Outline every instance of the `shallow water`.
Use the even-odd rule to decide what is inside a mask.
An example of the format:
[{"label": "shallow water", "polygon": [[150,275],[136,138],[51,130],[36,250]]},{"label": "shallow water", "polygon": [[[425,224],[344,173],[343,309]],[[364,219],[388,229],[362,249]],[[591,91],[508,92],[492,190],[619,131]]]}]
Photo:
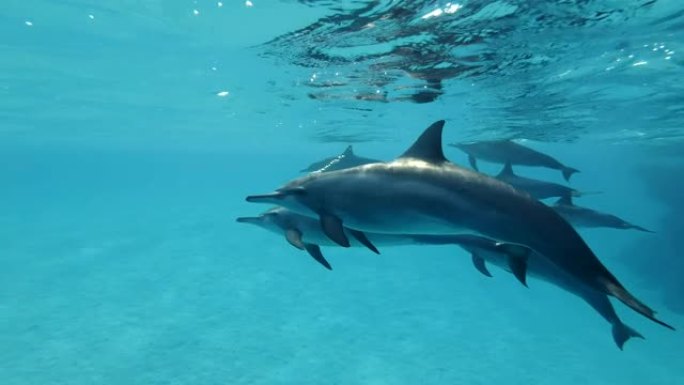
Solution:
[{"label": "shallow water", "polygon": [[[619,316],[647,338],[630,340],[622,352],[614,346],[609,325],[578,298],[534,279],[526,289],[508,274],[492,268],[493,278],[485,278],[472,267],[469,255],[455,247],[408,246],[382,249],[380,257],[362,249],[323,248],[335,270],[326,271],[280,237],[234,220],[268,208],[243,201],[246,195],[267,192],[295,177],[312,161],[339,154],[350,143],[359,155],[388,160],[402,153],[421,131],[436,119],[446,119],[444,143],[489,138],[515,138],[580,170],[569,185],[580,190],[602,192],[577,199],[578,204],[614,214],[657,232],[652,234],[612,229],[579,229],[584,239],[625,286],[680,330],[684,325],[681,251],[682,133],[681,43],[684,8],[675,1],[571,2],[543,6],[533,2],[465,2],[455,11],[447,2],[375,2],[283,1],[164,1],[101,3],[88,1],[32,2],[11,1],[0,10],[0,333],[0,376],[3,384],[214,384],[444,384],[675,384],[684,383],[684,336],[657,326],[613,300]],[[448,63],[456,68],[428,102],[420,92],[430,87],[414,73],[436,73]],[[558,171],[519,167],[519,175],[564,183]],[[467,156],[453,147],[444,148],[448,159],[467,167]],[[481,171],[496,175],[501,166],[484,162]],[[421,55],[406,55],[390,47],[420,49]],[[443,14],[422,19],[439,7]],[[387,95],[381,101],[365,95]]]}]

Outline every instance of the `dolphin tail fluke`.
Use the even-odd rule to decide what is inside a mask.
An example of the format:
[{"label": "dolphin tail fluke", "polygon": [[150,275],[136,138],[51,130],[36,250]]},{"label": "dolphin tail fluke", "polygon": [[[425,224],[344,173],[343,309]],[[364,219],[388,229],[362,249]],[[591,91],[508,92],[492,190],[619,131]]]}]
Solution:
[{"label": "dolphin tail fluke", "polygon": [[349,229],[347,230],[362,244],[372,251],[377,254],[380,254],[379,250],[371,242],[366,236],[363,232],[357,230]]},{"label": "dolphin tail fluke", "polygon": [[574,173],[576,173],[580,172],[579,170],[569,167],[563,167],[561,171],[565,180],[569,182],[571,177]]},{"label": "dolphin tail fluke", "polygon": [[606,293],[613,296],[635,311],[654,322],[674,331],[674,327],[660,320],[655,317],[655,311],[640,301],[631,294],[623,287],[617,283],[609,282],[605,282]]},{"label": "dolphin tail fluke", "polygon": [[645,337],[635,330],[621,322],[612,325],[612,332],[613,338],[616,344],[620,350],[623,350],[624,344],[631,338],[636,338],[645,339]]},{"label": "dolphin tail fluke", "polygon": [[468,158],[469,163],[472,168],[476,171],[479,171],[477,164],[477,160],[473,155],[469,155]]}]

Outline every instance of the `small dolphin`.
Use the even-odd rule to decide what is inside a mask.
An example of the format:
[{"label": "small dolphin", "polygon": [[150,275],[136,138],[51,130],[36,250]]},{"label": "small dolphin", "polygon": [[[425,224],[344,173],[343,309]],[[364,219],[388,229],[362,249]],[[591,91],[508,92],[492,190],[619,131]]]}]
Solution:
[{"label": "small dolphin", "polygon": [[655,232],[645,228],[628,222],[614,215],[575,205],[570,197],[562,197],[556,202],[551,207],[574,226],[578,227],[599,228],[632,229],[644,232],[654,233]]},{"label": "small dolphin", "polygon": [[464,143],[458,143],[450,144],[450,146],[458,148],[465,152],[473,169],[478,170],[477,163],[477,158],[496,163],[509,163],[518,165],[543,167],[560,170],[565,180],[569,182],[571,175],[580,171],[564,165],[557,160],[550,156],[509,140],[494,140],[492,141],[484,141]]},{"label": "small dolphin", "polygon": [[[284,235],[287,241],[296,248],[307,251],[314,259],[328,269],[332,270],[330,263],[323,257],[319,246],[340,246],[328,237],[324,232],[319,221],[310,217],[298,214],[283,207],[274,207],[256,217],[238,217],[236,222],[254,224],[274,233]],[[366,241],[357,239],[356,231],[345,227],[344,230],[350,240],[350,247],[368,247],[369,244],[383,246],[393,246],[427,244],[458,244],[454,241],[450,241],[449,235],[444,236],[396,234],[366,233],[363,239],[367,239],[370,243]],[[527,258],[531,250],[524,246],[495,242],[489,248],[502,254],[501,259],[509,261],[508,268],[523,285],[527,286],[526,279],[526,268]]]},{"label": "small dolphin", "polygon": [[354,154],[352,145],[349,145],[344,152],[339,155],[333,157],[329,157],[313,163],[300,172],[326,172],[338,170],[357,166],[371,163],[382,162],[379,160],[368,158],[360,157]]},{"label": "small dolphin", "polygon": [[[488,277],[492,276],[486,266],[488,262],[512,273],[525,284],[523,272],[521,279],[520,268],[527,271],[530,276],[546,281],[582,298],[612,325],[612,332],[615,343],[621,350],[626,341],[632,337],[644,337],[626,325],[620,320],[606,295],[588,288],[560,270],[539,255],[531,254],[529,249],[523,246],[501,243],[494,240],[478,236],[462,234],[454,235],[411,235],[367,233],[366,235],[375,245],[394,246],[418,244],[439,245],[457,245],[470,253],[475,268]],[[284,235],[288,242],[299,249],[304,248],[317,261],[331,271],[331,266],[323,256],[319,246],[338,246],[325,235],[318,221],[312,218],[297,214],[282,207],[274,207],[256,217],[241,217],[236,220],[242,223],[251,223],[279,235]],[[363,246],[350,235],[351,246]]]},{"label": "small dolphin", "polygon": [[350,247],[349,239],[344,231],[345,226],[356,231],[353,237],[365,244],[369,242],[363,232],[430,235],[451,234],[467,230],[504,242],[525,245],[543,256],[577,280],[598,291],[615,297],[640,314],[668,328],[673,327],[656,318],[653,310],[633,296],[601,262],[573,227],[551,208],[495,178],[465,169],[447,161],[442,150],[442,130],[445,122],[441,120],[432,124],[401,157],[391,162],[375,163],[324,173],[312,173],[292,181],[270,194],[247,196],[246,201],[279,205],[301,214],[318,218],[326,235],[341,246]]},{"label": "small dolphin", "polygon": [[516,188],[528,192],[534,199],[544,199],[556,197],[578,197],[586,194],[575,189],[559,184],[520,176],[514,173],[510,162],[506,162],[501,172],[495,178],[509,184]]}]

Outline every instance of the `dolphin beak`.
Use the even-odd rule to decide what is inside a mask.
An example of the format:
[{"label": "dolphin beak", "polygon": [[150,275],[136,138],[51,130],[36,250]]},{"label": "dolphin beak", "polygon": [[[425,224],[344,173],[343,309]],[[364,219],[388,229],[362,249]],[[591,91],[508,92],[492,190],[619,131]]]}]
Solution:
[{"label": "dolphin beak", "polygon": [[259,195],[251,195],[246,197],[246,201],[248,202],[259,203],[269,203],[282,199],[284,195],[282,192],[276,192],[267,194]]},{"label": "dolphin beak", "polygon": [[256,224],[260,222],[261,218],[259,217],[238,217],[236,220],[237,222],[242,223],[247,223]]}]

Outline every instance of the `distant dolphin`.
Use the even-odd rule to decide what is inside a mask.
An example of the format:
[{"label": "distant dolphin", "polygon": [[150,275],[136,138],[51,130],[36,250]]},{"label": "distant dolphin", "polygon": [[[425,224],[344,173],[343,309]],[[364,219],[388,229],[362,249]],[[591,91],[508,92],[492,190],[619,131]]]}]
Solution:
[{"label": "distant dolphin", "polygon": [[614,215],[604,213],[584,207],[575,205],[570,197],[562,197],[551,207],[575,227],[601,228],[632,229],[644,232],[655,233],[653,231],[628,222]]},{"label": "distant dolphin", "polygon": [[344,152],[339,155],[333,157],[329,157],[313,163],[300,172],[326,172],[338,170],[357,166],[371,163],[382,162],[379,160],[368,158],[360,157],[354,154],[352,145],[349,145]]},{"label": "distant dolphin", "polygon": [[[441,245],[456,245],[469,252],[475,268],[486,276],[492,276],[486,266],[486,261],[513,273],[520,281],[520,263],[525,263],[529,275],[548,282],[582,298],[612,325],[612,332],[615,343],[621,350],[626,341],[633,337],[643,338],[643,336],[622,322],[617,315],[607,296],[587,287],[557,268],[542,257],[534,254],[530,255],[530,250],[522,246],[500,243],[488,238],[472,235],[411,235],[366,233],[367,237],[376,245],[391,246],[418,244]],[[299,249],[305,249],[317,261],[328,269],[332,268],[321,252],[319,246],[338,246],[325,235],[318,220],[298,214],[281,207],[275,207],[255,217],[238,217],[237,222],[254,224],[276,234],[285,236],[288,242]],[[351,237],[351,246],[363,246]]]},{"label": "distant dolphin", "polygon": [[494,140],[492,141],[484,141],[464,143],[455,143],[449,145],[460,149],[468,155],[469,162],[473,169],[478,170],[477,163],[477,158],[500,164],[510,163],[518,165],[544,167],[554,169],[561,170],[562,174],[566,181],[570,181],[571,175],[580,171],[564,165],[552,157],[525,146],[509,140]]},{"label": "distant dolphin", "polygon": [[640,314],[668,328],[673,327],[656,318],[653,310],[633,296],[599,260],[573,227],[551,208],[508,185],[491,177],[465,169],[447,161],[442,150],[442,130],[445,122],[441,120],[431,125],[402,156],[392,162],[371,164],[325,173],[312,173],[290,182],[270,194],[247,196],[246,201],[279,205],[301,214],[318,218],[326,235],[341,246],[349,247],[350,243],[343,227],[354,229],[354,237],[372,250],[377,251],[363,232],[430,235],[451,234],[468,230],[505,242],[525,245],[547,258],[558,267],[589,287],[615,297]]},{"label": "distant dolphin", "polygon": [[503,169],[495,178],[507,183],[520,190],[526,191],[528,193],[535,199],[544,199],[556,197],[578,197],[586,194],[575,189],[559,184],[520,176],[514,173],[510,162],[506,162]]}]

